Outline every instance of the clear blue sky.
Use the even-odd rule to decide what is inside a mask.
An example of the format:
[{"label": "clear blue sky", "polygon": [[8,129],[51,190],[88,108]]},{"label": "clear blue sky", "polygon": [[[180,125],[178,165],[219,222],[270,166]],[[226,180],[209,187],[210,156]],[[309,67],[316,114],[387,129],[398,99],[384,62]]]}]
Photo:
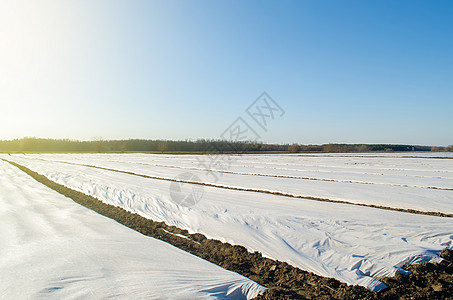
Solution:
[{"label": "clear blue sky", "polygon": [[304,144],[337,142],[352,143],[402,143],[432,145],[453,145],[452,115],[453,111],[453,1],[134,1],[35,1],[8,0],[0,2],[0,140],[26,136],[83,139],[151,138],[156,139],[217,138],[239,116],[246,118],[245,109],[265,90],[287,111],[284,116],[270,123],[268,132],[257,129],[265,142],[295,142]]}]

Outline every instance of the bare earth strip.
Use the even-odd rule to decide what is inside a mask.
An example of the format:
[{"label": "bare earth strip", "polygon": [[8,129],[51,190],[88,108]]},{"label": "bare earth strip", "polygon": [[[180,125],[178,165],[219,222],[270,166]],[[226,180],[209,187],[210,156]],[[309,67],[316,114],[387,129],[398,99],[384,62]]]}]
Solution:
[{"label": "bare earth strip", "polygon": [[[150,179],[184,183],[211,187],[231,190],[251,192],[261,193],[300,199],[305,199],[326,202],[354,205],[401,212],[424,215],[428,215],[442,217],[453,217],[453,214],[433,211],[423,211],[412,209],[408,209],[393,207],[377,205],[362,203],[358,203],[347,201],[324,198],[302,195],[297,195],[275,191],[263,190],[251,188],[234,187],[204,182],[194,181],[189,181],[177,179],[167,178],[135,173],[133,172],[108,168],[104,167],[86,164],[81,164],[72,162],[47,160],[36,158],[32,159],[52,162],[94,168],[114,172],[137,176]],[[433,189],[440,189],[442,188],[427,187]],[[334,181],[332,180],[324,180],[327,181]],[[444,189],[447,190],[453,190],[453,189]]]},{"label": "bare earth strip", "polygon": [[[177,169],[186,170],[198,171],[211,172],[222,174],[230,174],[244,176],[254,176],[263,177],[280,178],[293,179],[314,181],[337,182],[349,183],[353,184],[380,185],[384,185],[402,187],[410,187],[428,189],[433,189],[442,190],[453,191],[453,188],[440,187],[434,186],[422,186],[403,184],[399,184],[381,183],[362,181],[346,180],[332,179],[309,177],[297,176],[281,175],[269,174],[253,173],[239,172],[220,170],[207,169],[203,168],[185,167],[175,166],[169,165],[157,164],[141,163],[144,165],[156,167],[160,167]],[[32,158],[44,161],[64,163],[76,165],[92,167],[101,168],[108,170],[113,170],[117,172],[122,172],[119,170],[115,169],[108,169],[104,167],[92,165],[87,165],[79,164],[63,161],[47,160],[49,159]],[[150,177],[148,174],[148,177],[155,179],[164,179],[166,178],[154,177]],[[128,174],[133,174],[137,175],[142,176],[141,174],[133,173],[129,172]]]},{"label": "bare earth strip", "polygon": [[[410,187],[426,189],[431,189],[453,191],[452,187],[429,185],[411,184],[407,183],[381,182],[366,180],[360,180],[333,178],[326,178],[310,176],[299,176],[293,175],[265,173],[232,171],[232,170],[202,168],[203,163],[198,167],[182,166],[157,163],[137,162],[132,162],[128,161],[129,164],[135,164],[154,167],[160,167],[164,168],[206,172],[210,174],[229,174],[247,176],[269,177],[274,178],[281,178],[314,181],[339,182],[355,184],[378,185],[383,185],[399,187]],[[296,168],[269,167],[261,166],[264,169],[270,169],[282,171],[293,171],[302,172],[307,170]],[[44,161],[66,163],[74,163],[66,160],[55,160],[39,158],[35,156],[31,156],[30,158]],[[432,177],[428,176],[405,174],[406,177],[431,178],[439,178],[438,176]],[[373,173],[366,173],[355,171],[349,171],[352,173],[356,173],[362,175],[368,174],[381,175],[378,171],[383,169],[381,168]],[[93,166],[102,167],[102,165],[90,165]],[[445,177],[442,179],[453,179],[453,178]],[[389,170],[395,170],[392,168],[386,168]],[[320,172],[328,172],[326,171],[317,171]],[[334,173],[338,173],[337,169]],[[450,172],[445,170],[442,172]]]}]

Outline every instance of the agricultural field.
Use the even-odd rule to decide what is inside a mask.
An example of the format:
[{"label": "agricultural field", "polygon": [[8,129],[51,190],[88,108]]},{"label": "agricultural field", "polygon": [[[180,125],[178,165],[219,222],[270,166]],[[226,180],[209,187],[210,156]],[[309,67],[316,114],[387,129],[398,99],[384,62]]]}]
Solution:
[{"label": "agricultural field", "polygon": [[[362,154],[226,155],[221,156],[145,154],[47,154],[1,155],[0,158],[16,163],[40,174],[57,183],[148,219],[186,230],[191,234],[200,233],[208,238],[246,247],[251,252],[258,251],[265,257],[280,261],[321,276],[332,277],[343,283],[362,286],[372,291],[379,291],[386,288],[381,278],[409,272],[400,267],[407,264],[442,261],[439,255],[443,248],[453,248],[453,156],[448,153],[380,153]],[[60,239],[74,235],[80,244],[75,247],[94,249],[91,240],[80,241],[84,228],[90,233],[92,222],[103,223],[96,232],[86,234],[97,241],[96,234],[110,236],[114,241],[131,239],[137,246],[117,250],[127,252],[127,256],[153,264],[140,249],[148,247],[167,247],[164,243],[156,240],[145,241],[132,231],[114,227],[119,225],[98,217],[58,195],[44,189],[6,162],[2,162],[2,184],[10,188],[14,187],[24,200],[20,205],[51,235],[54,230]],[[245,278],[207,265],[205,271],[217,274],[216,286],[221,286],[225,295],[231,288],[225,281],[236,287],[243,285],[244,297],[254,297],[265,288]],[[42,223],[40,213],[58,215],[57,224]],[[57,214],[59,205],[77,215],[63,219]],[[191,268],[204,269],[195,265],[205,262],[189,255],[187,270]],[[165,254],[163,249],[158,264],[173,260],[176,254]],[[37,230],[31,221],[27,221],[28,227],[21,228],[25,237],[29,230]],[[146,279],[132,277],[123,280],[134,282]],[[184,252],[171,249],[184,260]],[[161,246],[143,246],[139,244],[155,243]],[[2,211],[8,218],[21,217],[7,213]],[[11,210],[20,208],[10,201]],[[2,235],[15,234],[2,229]],[[53,195],[45,198],[48,203],[43,200],[44,193]],[[39,209],[32,209],[33,205],[39,205]],[[121,268],[121,262],[114,267]]]},{"label": "agricultural field", "polygon": [[[0,298],[5,299],[70,298],[89,299],[112,298],[139,298],[204,299],[221,298],[250,299],[262,292],[265,288],[242,276],[222,268],[156,239],[146,237],[105,217],[99,215],[42,185],[15,167],[0,160],[0,256]],[[167,295],[163,295],[161,291],[167,291]]]}]

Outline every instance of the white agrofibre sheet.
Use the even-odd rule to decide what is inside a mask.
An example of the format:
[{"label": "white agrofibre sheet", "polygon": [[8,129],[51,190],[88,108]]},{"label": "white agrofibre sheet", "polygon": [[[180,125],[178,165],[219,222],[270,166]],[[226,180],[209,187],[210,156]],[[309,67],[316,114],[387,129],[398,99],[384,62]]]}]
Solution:
[{"label": "white agrofibre sheet", "polygon": [[[226,156],[217,164],[210,163],[211,157],[197,155],[101,154],[63,155],[54,154],[50,155],[26,155],[30,157],[53,161],[64,161],[74,163],[91,165],[146,175],[171,179],[184,172],[189,172],[197,176],[204,182],[229,187],[283,193],[300,197],[310,197],[364,204],[453,214],[453,159],[409,158],[378,156],[374,157],[362,156],[353,157],[347,156],[341,157],[329,155],[319,156],[309,155],[254,155]],[[215,168],[205,168],[210,165]],[[228,168],[224,167],[228,163]],[[223,166],[223,170],[218,170]]]},{"label": "white agrofibre sheet", "polygon": [[81,206],[40,184],[15,167],[0,160],[0,299],[59,299],[68,298],[91,299],[111,298],[122,299],[250,299],[266,289],[262,286],[236,273],[228,271],[161,241],[140,234]]},{"label": "white agrofibre sheet", "polygon": [[7,157],[61,184],[93,196],[107,203],[119,206],[148,218],[186,229],[192,232],[199,232],[216,239],[242,245],[253,251],[260,251],[266,256],[287,262],[303,269],[325,276],[333,277],[350,284],[359,284],[373,290],[378,290],[386,287],[376,278],[393,275],[397,271],[402,271],[399,267],[404,264],[426,261],[441,261],[437,255],[443,247],[453,247],[453,219],[404,213],[345,204],[331,203],[219,188],[204,187],[204,196],[198,204],[192,207],[183,207],[172,202],[169,195],[169,182],[94,168],[13,156]]}]

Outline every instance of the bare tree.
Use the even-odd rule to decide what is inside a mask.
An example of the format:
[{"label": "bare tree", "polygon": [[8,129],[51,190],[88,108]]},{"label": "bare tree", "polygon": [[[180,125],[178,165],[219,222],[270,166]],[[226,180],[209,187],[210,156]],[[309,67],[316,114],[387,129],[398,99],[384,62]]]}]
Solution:
[{"label": "bare tree", "polygon": [[289,145],[287,149],[288,152],[293,153],[298,153],[300,150],[300,148],[298,144],[294,143],[293,145]]},{"label": "bare tree", "polygon": [[159,152],[160,151],[162,153],[167,151],[168,150],[168,146],[167,142],[161,141],[159,141],[157,147]]},{"label": "bare tree", "polygon": [[328,144],[323,145],[323,151],[328,153],[339,152],[340,152],[340,148],[339,145],[330,143]]},{"label": "bare tree", "polygon": [[359,151],[357,152],[365,152],[369,151],[369,147],[368,146],[363,144],[363,145],[358,146],[357,150]]}]

